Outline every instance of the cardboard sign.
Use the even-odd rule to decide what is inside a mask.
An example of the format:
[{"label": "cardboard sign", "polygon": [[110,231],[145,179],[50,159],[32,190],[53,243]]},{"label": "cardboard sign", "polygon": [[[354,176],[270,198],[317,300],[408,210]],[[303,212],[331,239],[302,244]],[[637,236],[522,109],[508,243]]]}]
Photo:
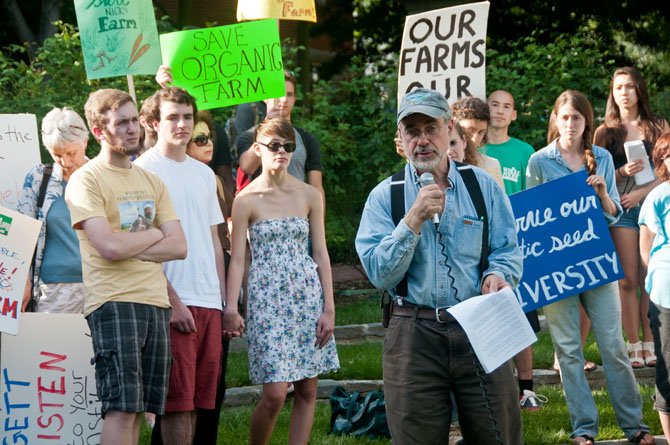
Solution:
[{"label": "cardboard sign", "polygon": [[0,206],[0,332],[5,332],[14,335],[18,332],[21,306],[25,287],[33,254],[42,223],[34,219]]},{"label": "cardboard sign", "polygon": [[152,2],[148,0],[75,0],[75,6],[87,78],[94,79],[132,74],[155,74],[159,68],[161,59],[158,35]]},{"label": "cardboard sign", "polygon": [[1,335],[0,386],[4,402],[0,411],[0,426],[6,444],[99,444],[103,421],[101,417],[101,404],[97,396],[94,369],[90,362],[93,352],[89,328],[82,314],[72,314],[24,313],[21,333],[17,337]]},{"label": "cardboard sign", "polygon": [[410,90],[421,87],[438,91],[445,96],[450,104],[461,97],[470,96],[486,99],[485,70],[486,36],[489,2],[481,2],[431,11],[406,17],[399,63],[398,90],[398,104]]},{"label": "cardboard sign", "polygon": [[184,88],[195,97],[199,109],[211,109],[284,96],[285,92],[284,72],[277,20],[262,20],[240,24],[162,34],[160,38],[164,64],[171,67],[174,85]]},{"label": "cardboard sign", "polygon": [[273,18],[291,20],[298,20],[316,22],[316,12],[314,0],[238,0],[237,13],[237,20],[240,21]]},{"label": "cardboard sign", "polygon": [[16,207],[18,196],[24,183],[25,177],[29,170],[40,162],[40,155],[37,122],[34,114],[0,114],[0,205],[12,209]]},{"label": "cardboard sign", "polygon": [[600,203],[592,187],[586,183],[587,174],[584,170],[509,196],[516,222],[518,242],[524,257],[522,280],[514,291],[525,313],[568,297],[622,278],[623,273]]}]

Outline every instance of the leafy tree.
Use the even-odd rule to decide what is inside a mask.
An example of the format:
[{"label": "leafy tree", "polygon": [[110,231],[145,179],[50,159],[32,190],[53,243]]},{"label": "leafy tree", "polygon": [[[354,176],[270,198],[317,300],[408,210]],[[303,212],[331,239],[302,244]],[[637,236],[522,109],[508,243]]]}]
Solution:
[{"label": "leafy tree", "polygon": [[404,162],[395,152],[393,138],[395,133],[396,87],[396,67],[391,67],[376,74],[366,73],[366,64],[356,57],[352,62],[347,77],[336,82],[319,81],[313,86],[312,100],[315,113],[307,118],[298,115],[297,123],[315,134],[320,139],[323,164],[324,182],[327,198],[327,209],[326,230],[330,254],[333,261],[355,262],[357,257],[353,247],[353,243],[365,200],[370,190],[382,179],[398,169]]},{"label": "leafy tree", "polygon": [[515,98],[518,117],[511,130],[515,136],[531,144],[537,149],[545,147],[548,122],[552,107],[559,94],[566,89],[576,89],[587,95],[593,106],[596,116],[603,116],[608,89],[609,79],[614,66],[614,62],[596,34],[592,33],[559,34],[554,41],[546,44],[540,43],[543,34],[537,32],[509,43],[509,52],[502,52],[492,49],[487,50],[487,91],[502,89],[510,91]]},{"label": "leafy tree", "polygon": [[[36,114],[38,123],[52,107],[70,106],[83,116],[83,105],[91,92],[101,88],[116,88],[124,90],[128,89],[125,77],[108,78],[89,81],[86,76],[78,30],[72,25],[56,21],[57,32],[52,36],[45,39],[42,45],[36,49],[35,54],[27,64],[25,60],[26,46],[10,45],[0,55],[0,113],[30,112]],[[137,97],[140,102],[156,90],[156,83],[151,76],[134,76]],[[98,147],[91,140],[88,151],[89,155],[97,154]],[[49,159],[46,150],[42,149],[42,159]]]}]

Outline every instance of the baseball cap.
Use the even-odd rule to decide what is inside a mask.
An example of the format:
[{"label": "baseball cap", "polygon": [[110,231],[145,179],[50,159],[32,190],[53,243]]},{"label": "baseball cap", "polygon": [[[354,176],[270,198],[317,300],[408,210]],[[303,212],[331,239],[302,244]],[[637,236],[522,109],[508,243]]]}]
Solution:
[{"label": "baseball cap", "polygon": [[418,88],[405,95],[401,101],[398,111],[397,122],[399,124],[403,118],[411,114],[420,113],[435,118],[445,116],[450,119],[451,114],[449,105],[445,97],[437,91],[423,88]]}]

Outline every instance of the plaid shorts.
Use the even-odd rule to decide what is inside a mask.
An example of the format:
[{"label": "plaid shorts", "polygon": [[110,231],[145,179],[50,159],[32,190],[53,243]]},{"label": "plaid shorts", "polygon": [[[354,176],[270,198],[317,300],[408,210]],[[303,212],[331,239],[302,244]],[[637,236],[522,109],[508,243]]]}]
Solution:
[{"label": "plaid shorts", "polygon": [[121,411],[134,413],[145,412],[163,414],[166,400],[171,360],[169,336],[170,309],[137,303],[115,302],[108,302],[90,314],[87,319],[92,336],[93,349],[95,356],[91,361],[95,368],[98,396],[102,404],[103,417],[107,411]]}]

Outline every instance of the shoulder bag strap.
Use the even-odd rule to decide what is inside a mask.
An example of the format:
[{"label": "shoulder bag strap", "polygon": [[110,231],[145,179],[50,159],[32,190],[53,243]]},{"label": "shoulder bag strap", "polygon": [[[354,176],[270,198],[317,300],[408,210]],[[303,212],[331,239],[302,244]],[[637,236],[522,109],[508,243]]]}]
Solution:
[{"label": "shoulder bag strap", "polygon": [[[43,206],[47,188],[53,171],[53,164],[46,164],[45,167],[36,202],[36,207],[35,216]],[[36,302],[34,296],[36,287],[38,284],[38,279],[36,273],[36,261],[37,247],[36,247],[32,258],[31,265],[32,276],[31,277],[32,287],[31,298],[27,308],[27,312],[34,312],[36,309]]]},{"label": "shoulder bag strap", "polygon": [[488,215],[483,195],[479,183],[473,170],[469,165],[457,162],[457,167],[465,184],[471,199],[475,207],[478,216],[483,223],[482,238],[482,245],[480,261],[480,270],[482,274],[488,267],[489,241],[489,232]]},{"label": "shoulder bag strap", "polygon": [[[392,217],[393,221],[396,226],[404,216],[405,212],[405,198],[404,194],[405,176],[405,166],[402,169],[394,174],[391,179],[391,203]],[[407,274],[405,274],[402,279],[395,288],[396,297],[400,298],[408,296],[408,289]]]}]

